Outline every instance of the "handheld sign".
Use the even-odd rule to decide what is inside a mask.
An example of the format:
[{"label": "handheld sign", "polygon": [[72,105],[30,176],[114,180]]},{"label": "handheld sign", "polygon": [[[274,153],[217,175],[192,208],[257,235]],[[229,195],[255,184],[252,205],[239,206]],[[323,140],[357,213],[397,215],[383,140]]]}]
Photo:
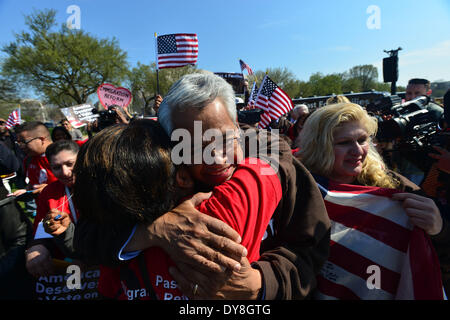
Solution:
[{"label": "handheld sign", "polygon": [[127,112],[127,107],[131,102],[132,98],[132,94],[128,89],[121,87],[118,88],[111,84],[105,83],[98,87],[97,92],[99,100],[102,105],[106,110],[113,105],[122,107]]},{"label": "handheld sign", "polygon": [[78,128],[86,125],[86,122],[91,122],[98,118],[98,115],[92,113],[93,106],[90,104],[81,104],[83,105],[78,105],[66,108],[62,108],[60,109],[63,114],[73,127]]}]

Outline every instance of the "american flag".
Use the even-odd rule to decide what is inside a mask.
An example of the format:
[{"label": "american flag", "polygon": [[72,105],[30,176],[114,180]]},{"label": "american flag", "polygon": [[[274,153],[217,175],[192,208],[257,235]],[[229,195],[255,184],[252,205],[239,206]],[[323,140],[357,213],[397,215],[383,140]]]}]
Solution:
[{"label": "american flag", "polygon": [[289,112],[293,108],[293,104],[289,96],[279,87],[266,75],[264,78],[259,90],[257,97],[255,101],[255,106],[266,111],[261,118],[263,120],[260,124],[260,127],[264,128],[270,123],[270,119],[279,119],[283,115]]},{"label": "american flag", "polygon": [[20,108],[13,110],[10,114],[6,122],[6,128],[9,129],[15,126],[15,125],[19,125],[21,123],[21,119]]},{"label": "american flag", "polygon": [[257,96],[258,90],[256,83],[257,82],[254,82],[252,88],[250,92],[248,103],[248,106],[253,108],[255,105],[255,100]]},{"label": "american flag", "polygon": [[198,57],[198,40],[196,34],[172,34],[168,35],[157,36],[157,69],[181,67],[187,65],[195,65]]},{"label": "american flag", "polygon": [[253,75],[253,72],[249,65],[244,62],[244,61],[240,59],[239,61],[240,65],[241,71],[245,70],[243,69],[247,70],[247,71],[249,75]]},{"label": "american flag", "polygon": [[[321,190],[332,225],[329,257],[318,276],[317,299],[368,300],[443,300],[443,290],[439,262],[430,239],[423,231],[411,223],[400,202],[389,198],[399,190],[372,187],[338,184],[320,177],[315,177]],[[379,288],[371,286],[377,283],[369,279],[375,271],[368,271],[375,267],[379,267]]]}]

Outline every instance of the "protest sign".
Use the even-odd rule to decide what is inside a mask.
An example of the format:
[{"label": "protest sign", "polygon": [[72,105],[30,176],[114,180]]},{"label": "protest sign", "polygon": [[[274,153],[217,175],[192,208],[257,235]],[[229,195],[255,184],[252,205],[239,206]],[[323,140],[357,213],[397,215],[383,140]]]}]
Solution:
[{"label": "protest sign", "polygon": [[[40,300],[94,300],[99,298],[97,287],[98,287],[98,280],[100,275],[100,271],[98,267],[80,267],[81,273],[73,272],[71,266],[79,267],[78,265],[61,260],[53,259],[53,262],[55,271],[52,275],[46,276],[42,276],[35,281],[35,299]],[[73,288],[71,284],[74,277],[79,277],[79,288]]]},{"label": "protest sign", "polygon": [[83,105],[78,105],[66,108],[62,108],[61,111],[74,128],[78,128],[86,125],[86,122],[91,122],[95,120],[98,116],[98,114],[93,114],[92,112],[93,106],[89,104],[81,104]]},{"label": "protest sign", "polygon": [[105,83],[98,87],[97,92],[99,100],[105,109],[107,109],[111,106],[121,106],[126,112],[128,106],[131,102],[132,96],[131,92],[128,89],[120,87],[118,88],[111,84]]}]

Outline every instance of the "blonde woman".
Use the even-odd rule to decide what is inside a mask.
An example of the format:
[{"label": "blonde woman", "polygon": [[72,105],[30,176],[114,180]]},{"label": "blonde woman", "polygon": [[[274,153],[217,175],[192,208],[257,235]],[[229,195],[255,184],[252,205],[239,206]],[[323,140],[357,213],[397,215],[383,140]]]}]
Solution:
[{"label": "blonde woman", "polygon": [[[439,236],[443,228],[443,224],[439,210],[432,200],[410,191],[418,191],[418,187],[403,177],[388,170],[373,144],[372,139],[377,130],[377,120],[369,116],[361,106],[349,102],[326,106],[315,111],[306,121],[300,136],[300,150],[298,154],[304,164],[313,174],[323,194],[329,216],[333,223],[329,259],[318,278],[318,288],[316,298],[325,299],[442,299],[442,284],[440,280],[439,264],[433,248],[430,244],[429,236]],[[370,275],[366,271],[375,266],[380,273],[380,281],[374,284],[376,290],[365,282]],[[420,292],[419,283],[424,283],[429,280],[429,290]],[[430,272],[421,274],[415,270],[424,266]],[[421,255],[420,259],[412,261],[411,256]]]}]

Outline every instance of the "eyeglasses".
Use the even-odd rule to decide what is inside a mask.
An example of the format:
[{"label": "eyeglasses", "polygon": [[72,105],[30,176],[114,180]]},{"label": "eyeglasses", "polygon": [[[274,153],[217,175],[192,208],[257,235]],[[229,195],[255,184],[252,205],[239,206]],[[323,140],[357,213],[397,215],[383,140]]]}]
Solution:
[{"label": "eyeglasses", "polygon": [[31,139],[30,139],[27,141],[16,141],[16,144],[21,145],[26,145],[33,141],[34,140],[38,139],[41,137],[36,137]]},{"label": "eyeglasses", "polygon": [[0,121],[0,125],[3,125],[7,122],[4,121]]}]

